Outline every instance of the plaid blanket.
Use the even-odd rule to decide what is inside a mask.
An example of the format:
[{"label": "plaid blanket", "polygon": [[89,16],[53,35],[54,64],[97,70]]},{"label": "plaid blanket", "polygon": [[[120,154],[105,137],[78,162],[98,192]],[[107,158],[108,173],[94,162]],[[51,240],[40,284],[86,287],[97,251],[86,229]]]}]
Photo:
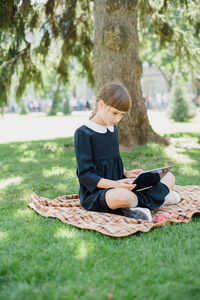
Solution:
[{"label": "plaid blanket", "polygon": [[[182,222],[188,223],[193,215],[196,213],[200,213],[200,186],[179,186],[175,185],[174,190],[180,193],[181,197],[181,201],[178,205],[165,206],[151,211],[153,220],[152,222],[128,218],[120,215],[88,211],[83,208],[80,203],[79,197],[77,194],[73,195],[66,195],[58,197],[53,200],[39,196],[35,193],[31,194],[29,206],[35,210],[36,212],[45,217],[52,217],[60,219],[63,222],[70,224],[79,228],[96,230],[106,235],[116,237],[122,237],[131,235],[137,232],[148,232],[149,230],[158,226],[163,226],[168,223],[174,224]],[[155,224],[155,219],[160,214],[165,214],[169,219]]]}]

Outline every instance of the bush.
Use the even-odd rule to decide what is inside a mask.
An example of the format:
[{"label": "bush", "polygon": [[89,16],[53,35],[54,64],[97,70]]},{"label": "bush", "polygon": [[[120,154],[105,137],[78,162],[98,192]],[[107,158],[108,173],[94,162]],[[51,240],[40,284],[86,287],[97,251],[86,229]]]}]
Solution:
[{"label": "bush", "polygon": [[195,116],[197,112],[197,110],[195,106],[191,101],[187,95],[186,90],[184,86],[184,81],[182,76],[179,72],[175,72],[175,73],[172,79],[172,86],[170,94],[170,98],[169,105],[167,111],[167,115],[169,119],[172,119],[177,122],[182,122],[187,121]]},{"label": "bush", "polygon": [[71,112],[69,101],[69,99],[66,99],[66,100],[63,107],[63,111],[64,115],[69,115]]},{"label": "bush", "polygon": [[55,107],[51,107],[51,108],[47,114],[49,116],[56,116],[60,111],[61,113],[61,108],[60,107],[56,107],[55,109]]},{"label": "bush", "polygon": [[29,114],[30,112],[30,111],[27,105],[26,105],[24,100],[22,98],[20,105],[18,113],[21,114]]}]

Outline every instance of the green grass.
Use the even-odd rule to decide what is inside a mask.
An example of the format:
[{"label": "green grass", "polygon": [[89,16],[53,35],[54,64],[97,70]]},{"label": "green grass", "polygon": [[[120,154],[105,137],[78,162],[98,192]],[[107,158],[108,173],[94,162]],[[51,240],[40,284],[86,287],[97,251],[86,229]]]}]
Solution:
[{"label": "green grass", "polygon": [[[78,183],[75,172],[76,164],[72,138],[43,141],[9,143],[0,145],[0,300],[38,300],[48,299],[57,300],[108,299],[109,295],[115,299],[200,299],[200,260],[199,256],[200,250],[199,234],[200,230],[200,217],[196,216],[187,224],[168,225],[154,229],[147,233],[140,233],[124,238],[112,238],[91,230],[82,230],[61,222],[57,219],[42,217],[27,206],[32,192],[48,198],[54,198],[60,195],[78,193]],[[167,147],[153,144],[133,148],[128,152],[121,152],[125,169],[141,167],[145,170],[165,165],[174,164],[173,172],[176,176],[176,184],[183,185],[199,185],[200,167],[199,134],[188,133],[171,135],[172,141],[171,145]]]}]

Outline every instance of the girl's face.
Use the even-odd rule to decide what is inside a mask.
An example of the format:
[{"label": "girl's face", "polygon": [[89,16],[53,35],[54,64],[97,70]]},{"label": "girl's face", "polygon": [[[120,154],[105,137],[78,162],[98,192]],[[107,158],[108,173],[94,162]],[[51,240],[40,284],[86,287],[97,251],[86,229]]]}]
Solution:
[{"label": "girl's face", "polygon": [[102,125],[107,126],[105,125],[112,126],[118,123],[126,113],[127,112],[120,111],[112,107],[105,104],[103,100],[99,100],[99,114],[101,118],[102,122]]}]

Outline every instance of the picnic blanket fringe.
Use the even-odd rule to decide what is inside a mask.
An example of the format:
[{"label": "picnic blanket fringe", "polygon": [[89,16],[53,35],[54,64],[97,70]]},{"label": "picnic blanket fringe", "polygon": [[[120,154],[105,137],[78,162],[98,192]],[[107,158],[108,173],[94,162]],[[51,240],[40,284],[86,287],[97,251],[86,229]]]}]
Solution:
[{"label": "picnic blanket fringe", "polygon": [[[131,235],[137,232],[147,232],[151,229],[159,226],[163,226],[169,223],[171,224],[175,224],[183,222],[187,224],[195,213],[200,213],[200,186],[195,186],[191,185],[187,186],[180,186],[176,185],[173,190],[179,192],[181,196],[181,201],[178,205],[164,206],[151,211],[153,220],[152,222],[133,219],[122,216],[121,215],[88,211],[81,206],[79,196],[78,194],[60,196],[54,199],[45,198],[40,196],[35,193],[31,194],[29,206],[42,216],[47,217],[59,218],[62,222],[84,229],[89,229],[94,230],[106,235],[116,237],[122,237]],[[159,214],[165,214],[169,219],[158,223],[154,223],[156,218]]]}]

